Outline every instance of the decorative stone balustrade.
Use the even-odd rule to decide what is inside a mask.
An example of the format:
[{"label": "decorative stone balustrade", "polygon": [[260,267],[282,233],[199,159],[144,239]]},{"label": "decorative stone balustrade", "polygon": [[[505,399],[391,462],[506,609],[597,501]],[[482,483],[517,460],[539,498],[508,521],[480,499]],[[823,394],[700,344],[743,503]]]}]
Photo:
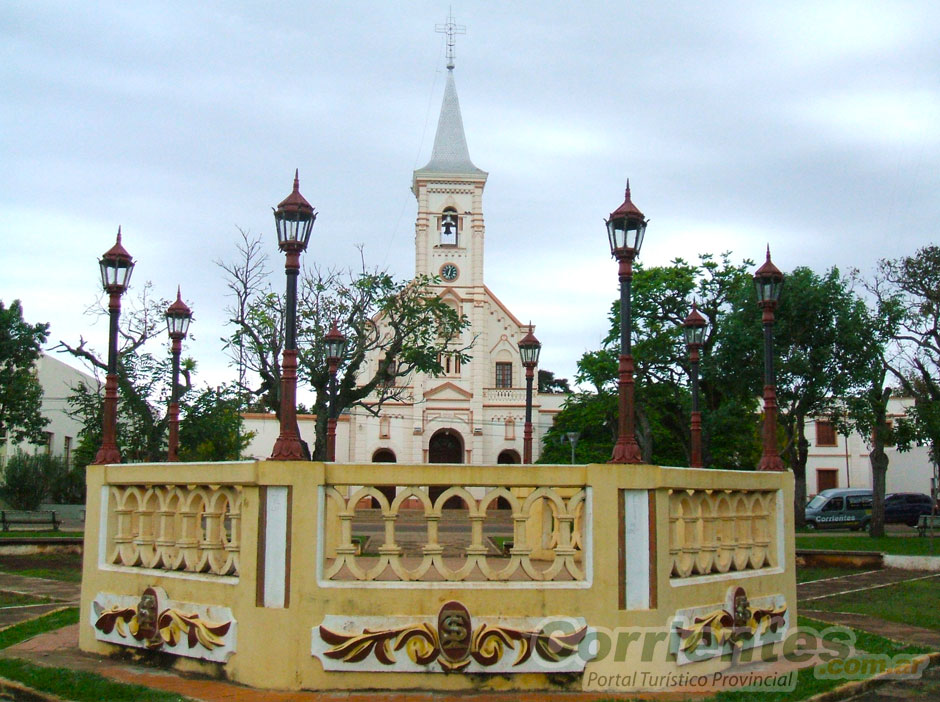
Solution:
[{"label": "decorative stone balustrade", "polygon": [[525,404],[525,389],[519,388],[484,388],[483,393],[483,398],[484,402],[488,402],[521,403]]},{"label": "decorative stone balustrade", "polygon": [[671,559],[670,578],[676,578],[759,569],[776,565],[770,545],[775,522],[773,516],[777,491],[718,489],[670,489],[669,494],[669,551]]},{"label": "decorative stone balustrade", "polygon": [[[322,567],[323,579],[329,581],[584,581],[585,573],[582,562],[585,504],[588,493],[586,489],[542,487],[506,488],[481,488],[449,487],[433,501],[427,488],[414,486],[400,487],[392,501],[377,488],[328,485],[325,489],[328,505],[323,533],[339,535],[335,549],[325,555]],[[372,553],[358,554],[363,541],[354,534],[357,511],[371,500],[378,505],[385,531],[380,545],[367,549]],[[440,529],[443,521],[453,528],[458,520],[452,516],[464,517],[464,524],[469,527],[469,545],[445,550]],[[484,536],[487,527],[499,514],[504,525],[511,519],[511,547],[503,554],[498,543]],[[406,552],[399,543],[405,531],[410,540],[419,539],[418,547]],[[455,498],[462,502],[464,509],[448,509]],[[496,510],[498,500],[509,508]]]},{"label": "decorative stone balustrade", "polygon": [[179,485],[161,486],[111,485],[108,490],[114,521],[113,529],[109,529],[106,560],[113,565],[195,573],[206,573],[222,576],[238,576],[239,569],[242,492],[240,486]]}]

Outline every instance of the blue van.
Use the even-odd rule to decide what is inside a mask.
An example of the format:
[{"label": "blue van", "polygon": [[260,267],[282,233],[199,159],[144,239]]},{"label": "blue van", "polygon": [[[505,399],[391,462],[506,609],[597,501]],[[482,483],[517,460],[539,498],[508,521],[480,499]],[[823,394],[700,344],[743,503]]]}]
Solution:
[{"label": "blue van", "polygon": [[870,522],[873,497],[871,489],[832,488],[820,492],[805,506],[805,526],[810,529],[825,529],[848,528],[854,531],[864,527]]}]

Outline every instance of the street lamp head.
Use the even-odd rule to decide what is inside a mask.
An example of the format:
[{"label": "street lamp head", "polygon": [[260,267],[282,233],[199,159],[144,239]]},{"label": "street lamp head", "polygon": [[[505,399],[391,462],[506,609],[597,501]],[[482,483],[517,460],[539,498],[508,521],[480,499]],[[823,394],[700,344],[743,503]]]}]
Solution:
[{"label": "street lamp head", "polygon": [[704,338],[707,325],[706,319],[698,312],[696,302],[693,301],[693,305],[691,311],[683,323],[683,330],[687,347],[691,348],[701,348],[704,342]]},{"label": "street lamp head", "polygon": [[119,225],[116,242],[108,251],[103,254],[99,262],[101,277],[104,290],[109,293],[123,294],[128,286],[135,263],[130,255],[122,245],[121,240],[121,229]]},{"label": "street lamp head", "polygon": [[635,258],[639,255],[648,221],[643,214],[632,202],[631,198],[629,180],[627,180],[624,202],[614,211],[610,215],[609,219],[605,220],[608,233],[611,255],[619,260],[621,257]]},{"label": "street lamp head", "polygon": [[192,317],[192,313],[189,307],[182,301],[179,287],[176,301],[169,306],[165,314],[167,323],[168,333],[171,339],[178,339],[182,340],[186,337]]},{"label": "street lamp head", "polygon": [[523,366],[528,367],[535,367],[538,363],[541,348],[541,344],[532,332],[531,325],[528,332],[518,343]]},{"label": "street lamp head", "polygon": [[294,251],[301,252],[305,250],[309,241],[317,214],[315,210],[299,192],[299,168],[295,173],[292,193],[280,203],[274,211],[276,223],[279,247],[284,252]]},{"label": "street lamp head", "polygon": [[324,341],[326,349],[327,360],[336,363],[342,358],[346,342],[346,338],[340,331],[335,320],[333,320],[331,328],[328,333],[324,336]]},{"label": "street lamp head", "polygon": [[768,244],[767,249],[766,260],[762,266],[755,272],[754,277],[758,299],[758,303],[762,306],[775,306],[779,298],[783,284],[784,274],[772,263]]}]

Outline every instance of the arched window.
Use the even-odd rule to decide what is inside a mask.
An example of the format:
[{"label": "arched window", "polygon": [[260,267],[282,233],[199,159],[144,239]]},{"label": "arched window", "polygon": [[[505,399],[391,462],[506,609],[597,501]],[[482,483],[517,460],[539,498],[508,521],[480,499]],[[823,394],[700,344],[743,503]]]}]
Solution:
[{"label": "arched window", "polygon": [[456,209],[452,207],[444,208],[441,218],[440,244],[446,246],[458,246],[459,218]]},{"label": "arched window", "polygon": [[500,452],[497,459],[497,464],[517,464],[521,463],[519,453],[511,449],[507,449]]}]

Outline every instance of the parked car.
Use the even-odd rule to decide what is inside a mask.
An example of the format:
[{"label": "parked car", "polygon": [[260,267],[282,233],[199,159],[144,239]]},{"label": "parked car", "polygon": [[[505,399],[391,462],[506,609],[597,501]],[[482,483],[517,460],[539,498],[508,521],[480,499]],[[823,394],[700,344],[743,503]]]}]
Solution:
[{"label": "parked car", "polygon": [[884,504],[885,524],[905,524],[912,527],[916,526],[921,515],[931,514],[932,508],[931,498],[927,494],[913,493],[893,493],[886,495]]},{"label": "parked car", "polygon": [[867,489],[832,488],[819,492],[805,507],[805,521],[807,528],[816,529],[848,528],[854,530],[862,529],[870,520],[872,501],[872,491]]}]

